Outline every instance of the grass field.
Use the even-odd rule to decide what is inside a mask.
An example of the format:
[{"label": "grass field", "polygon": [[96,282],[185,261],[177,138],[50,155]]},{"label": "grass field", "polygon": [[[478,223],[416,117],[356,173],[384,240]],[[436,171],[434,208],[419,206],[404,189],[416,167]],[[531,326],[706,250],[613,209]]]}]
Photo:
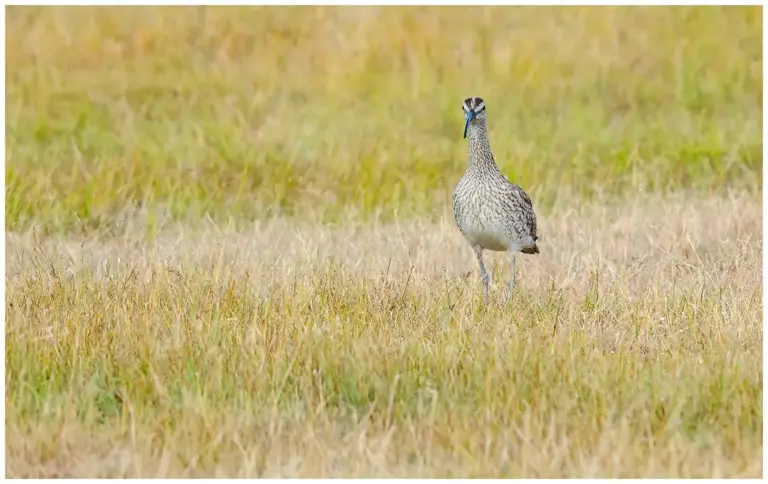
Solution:
[{"label": "grass field", "polygon": [[[444,8],[113,8],[8,7],[6,16],[6,476],[20,477],[343,476],[372,477],[762,477],[762,13],[760,7]],[[461,101],[479,95],[487,101],[491,144],[501,169],[531,195],[539,217],[541,255],[518,258],[518,288],[509,306],[502,303],[509,266],[503,254],[492,255],[492,300],[485,306],[474,256],[453,223],[449,198],[466,165]]]}]

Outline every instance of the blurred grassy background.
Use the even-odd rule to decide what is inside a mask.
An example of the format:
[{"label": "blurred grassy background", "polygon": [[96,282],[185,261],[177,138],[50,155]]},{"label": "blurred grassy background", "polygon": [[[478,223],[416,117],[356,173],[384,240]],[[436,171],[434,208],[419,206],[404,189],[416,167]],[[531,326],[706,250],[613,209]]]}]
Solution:
[{"label": "blurred grassy background", "polygon": [[8,7],[6,17],[6,218],[9,231],[37,226],[49,231],[104,230],[117,216],[136,210],[190,221],[208,214],[216,220],[242,220],[289,215],[331,222],[350,217],[440,216],[448,209],[450,193],[465,168],[466,146],[462,137],[461,100],[478,95],[488,100],[492,148],[503,171],[526,188],[541,212],[559,200],[572,201],[631,192],[688,189],[760,189],[762,165],[762,24],[760,7],[569,7],[419,8],[329,7],[189,8],[129,7]]}]

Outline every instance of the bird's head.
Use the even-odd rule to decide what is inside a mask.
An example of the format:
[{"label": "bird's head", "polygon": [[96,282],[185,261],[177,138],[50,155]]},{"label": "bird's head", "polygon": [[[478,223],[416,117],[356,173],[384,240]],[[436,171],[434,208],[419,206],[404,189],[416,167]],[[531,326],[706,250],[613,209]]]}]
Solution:
[{"label": "bird's head", "polygon": [[471,122],[477,123],[480,120],[484,120],[486,116],[485,103],[482,98],[476,97],[472,97],[464,100],[462,107],[466,120],[465,124],[464,139],[467,135],[467,130]]}]

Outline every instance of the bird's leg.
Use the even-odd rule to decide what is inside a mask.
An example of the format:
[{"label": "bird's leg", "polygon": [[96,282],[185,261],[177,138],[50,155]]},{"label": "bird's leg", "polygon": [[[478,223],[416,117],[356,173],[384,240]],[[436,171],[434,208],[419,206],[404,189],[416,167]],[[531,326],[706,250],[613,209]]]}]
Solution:
[{"label": "bird's leg", "polygon": [[484,286],[485,296],[485,303],[488,304],[489,292],[489,277],[484,266],[482,254],[483,249],[477,245],[474,249],[479,265],[480,272],[482,281]]},{"label": "bird's leg", "polygon": [[511,275],[507,285],[508,289],[507,300],[508,303],[511,300],[512,291],[515,287],[516,283],[516,253],[513,252],[510,257],[511,265]]}]

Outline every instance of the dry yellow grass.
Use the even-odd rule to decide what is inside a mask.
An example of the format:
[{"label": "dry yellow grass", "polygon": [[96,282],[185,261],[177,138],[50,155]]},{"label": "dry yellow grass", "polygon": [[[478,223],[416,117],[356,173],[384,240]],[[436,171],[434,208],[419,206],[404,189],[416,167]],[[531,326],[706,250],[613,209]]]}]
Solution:
[{"label": "dry yellow grass", "polygon": [[639,196],[620,205],[558,210],[541,224],[546,228],[540,257],[525,257],[520,265],[521,288],[510,307],[502,306],[503,284],[497,283],[493,305],[484,309],[473,258],[451,222],[410,221],[398,224],[332,228],[275,221],[236,231],[219,226],[170,228],[150,244],[127,234],[102,240],[80,237],[36,239],[31,233],[7,234],[7,362],[10,379],[24,383],[7,396],[7,473],[16,476],[622,476],[761,476],[761,210],[759,198],[743,196],[723,198]]}]

